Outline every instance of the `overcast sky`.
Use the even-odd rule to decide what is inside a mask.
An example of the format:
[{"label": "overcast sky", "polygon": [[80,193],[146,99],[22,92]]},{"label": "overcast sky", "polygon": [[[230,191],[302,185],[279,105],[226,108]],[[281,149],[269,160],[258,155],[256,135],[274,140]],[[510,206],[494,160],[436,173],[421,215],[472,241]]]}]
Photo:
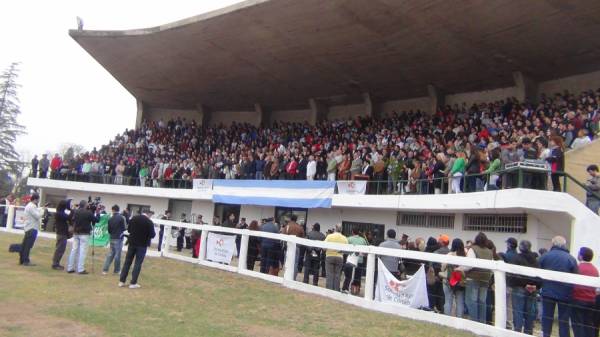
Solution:
[{"label": "overcast sky", "polygon": [[134,128],[136,113],[135,99],[102,67],[73,40],[68,36],[68,29],[76,29],[76,15],[84,19],[85,29],[106,30],[144,28],[171,22],[237,3],[240,0],[204,0],[198,1],[174,0],[166,1],[144,0],[65,1],[19,0],[15,1],[3,1],[0,12],[0,67],[3,71],[11,62],[21,62],[19,83],[23,86],[19,91],[22,113],[18,120],[27,128],[28,134],[20,137],[16,145],[18,150],[27,155],[56,151],[62,142],[80,144],[89,149],[104,144],[126,128]]}]

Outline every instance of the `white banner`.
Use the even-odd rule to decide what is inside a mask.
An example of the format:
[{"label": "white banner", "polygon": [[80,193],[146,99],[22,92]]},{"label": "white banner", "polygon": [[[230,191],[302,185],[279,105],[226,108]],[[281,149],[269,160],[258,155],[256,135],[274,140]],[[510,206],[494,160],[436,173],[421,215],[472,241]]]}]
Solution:
[{"label": "white banner", "polygon": [[193,179],[193,188],[194,190],[207,191],[212,190],[213,180],[211,179]]},{"label": "white banner", "polygon": [[337,181],[338,193],[341,194],[350,194],[352,195],[365,194],[366,192],[367,181],[354,180],[352,181]]},{"label": "white banner", "polygon": [[235,235],[225,235],[209,232],[207,237],[206,254],[206,259],[215,262],[219,262],[223,263],[230,264],[233,256],[236,252]]},{"label": "white banner", "polygon": [[25,225],[25,221],[26,222],[24,209],[15,209],[15,218],[13,226],[14,229],[23,229]]},{"label": "white banner", "polygon": [[380,259],[378,259],[378,274],[375,297],[376,301],[397,304],[414,308],[429,307],[427,291],[426,276],[423,264],[418,271],[409,280],[399,281],[390,273]]}]

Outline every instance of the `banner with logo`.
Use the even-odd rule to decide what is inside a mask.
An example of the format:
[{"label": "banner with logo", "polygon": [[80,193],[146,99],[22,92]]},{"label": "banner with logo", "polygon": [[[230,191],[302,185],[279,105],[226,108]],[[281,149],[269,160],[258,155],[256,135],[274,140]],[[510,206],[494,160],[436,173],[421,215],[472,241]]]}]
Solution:
[{"label": "banner with logo", "polygon": [[413,308],[420,308],[429,306],[426,281],[426,274],[423,264],[410,280],[401,281],[397,280],[387,269],[380,259],[378,259],[378,273],[375,297],[376,301],[401,305]]},{"label": "banner with logo", "polygon": [[203,191],[207,191],[212,190],[213,180],[211,179],[193,179],[193,189],[196,190]]},{"label": "banner with logo", "polygon": [[108,245],[110,241],[110,236],[108,232],[108,221],[111,215],[105,214],[100,216],[99,222],[94,225],[93,230],[92,241],[91,245],[95,246],[99,246],[103,247]]},{"label": "banner with logo", "polygon": [[15,208],[15,216],[13,226],[14,229],[23,229],[26,221],[24,209],[22,208]]},{"label": "banner with logo", "polygon": [[236,252],[235,235],[226,235],[209,232],[207,237],[206,252],[206,259],[215,262],[219,262],[227,264],[231,264],[232,258]]},{"label": "banner with logo", "polygon": [[363,195],[366,193],[367,181],[354,180],[352,181],[337,181],[338,193],[340,194]]}]

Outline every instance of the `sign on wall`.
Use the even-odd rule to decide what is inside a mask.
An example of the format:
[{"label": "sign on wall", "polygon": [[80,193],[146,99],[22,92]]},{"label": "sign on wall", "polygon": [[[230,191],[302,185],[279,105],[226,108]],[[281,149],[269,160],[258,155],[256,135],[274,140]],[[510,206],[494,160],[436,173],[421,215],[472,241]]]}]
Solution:
[{"label": "sign on wall", "polygon": [[207,244],[206,259],[215,262],[230,264],[233,256],[236,252],[235,235],[228,235],[218,234],[210,232],[207,237]]},{"label": "sign on wall", "polygon": [[378,274],[375,297],[376,301],[395,304],[415,308],[429,307],[427,291],[426,276],[423,264],[420,268],[409,280],[401,281],[397,280],[388,270],[380,259],[378,259]]},{"label": "sign on wall", "polygon": [[364,195],[366,192],[367,181],[351,180],[353,181],[337,181],[338,192],[339,194]]},{"label": "sign on wall", "polygon": [[213,181],[212,179],[193,179],[193,189],[195,190],[204,191],[208,191],[212,189]]}]

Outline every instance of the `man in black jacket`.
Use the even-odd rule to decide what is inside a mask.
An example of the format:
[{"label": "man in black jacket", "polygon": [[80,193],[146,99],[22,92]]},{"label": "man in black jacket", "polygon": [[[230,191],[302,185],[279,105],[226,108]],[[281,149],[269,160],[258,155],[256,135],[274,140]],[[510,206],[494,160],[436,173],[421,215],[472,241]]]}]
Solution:
[{"label": "man in black jacket", "polygon": [[90,234],[93,228],[93,224],[97,222],[98,219],[91,210],[88,209],[88,203],[83,199],[79,204],[79,208],[74,211],[73,220],[74,230],[73,243],[71,251],[69,256],[67,269],[68,273],[75,273],[75,261],[77,258],[77,273],[82,275],[89,274],[85,269],[85,262]]},{"label": "man in black jacket", "polygon": [[[522,332],[526,334],[533,334],[533,325],[535,317],[536,294],[540,286],[539,280],[534,278],[521,275],[515,275],[509,274],[507,278],[507,285],[511,288],[512,312],[514,330],[518,332]],[[526,240],[522,240],[519,245],[519,254],[509,254],[505,262],[528,267],[539,268],[536,254],[531,251],[531,243]],[[507,241],[510,246],[513,242]],[[513,239],[515,243],[517,239]]]},{"label": "man in black jacket", "polygon": [[136,215],[130,219],[128,227],[129,235],[128,239],[129,245],[124,264],[120,277],[119,287],[124,287],[132,263],[135,256],[135,263],[133,268],[131,282],[129,288],[132,289],[136,289],[141,287],[137,282],[146,253],[147,249],[155,235],[154,224],[150,218],[153,213],[149,211],[141,215]]},{"label": "man in black jacket", "polygon": [[119,213],[119,206],[115,204],[112,208],[113,213],[111,217],[108,221],[108,231],[110,235],[110,249],[106,257],[102,272],[105,276],[108,272],[110,265],[114,258],[114,274],[120,274],[121,260],[121,254],[123,243],[123,233],[126,229],[126,220],[124,216]]}]

